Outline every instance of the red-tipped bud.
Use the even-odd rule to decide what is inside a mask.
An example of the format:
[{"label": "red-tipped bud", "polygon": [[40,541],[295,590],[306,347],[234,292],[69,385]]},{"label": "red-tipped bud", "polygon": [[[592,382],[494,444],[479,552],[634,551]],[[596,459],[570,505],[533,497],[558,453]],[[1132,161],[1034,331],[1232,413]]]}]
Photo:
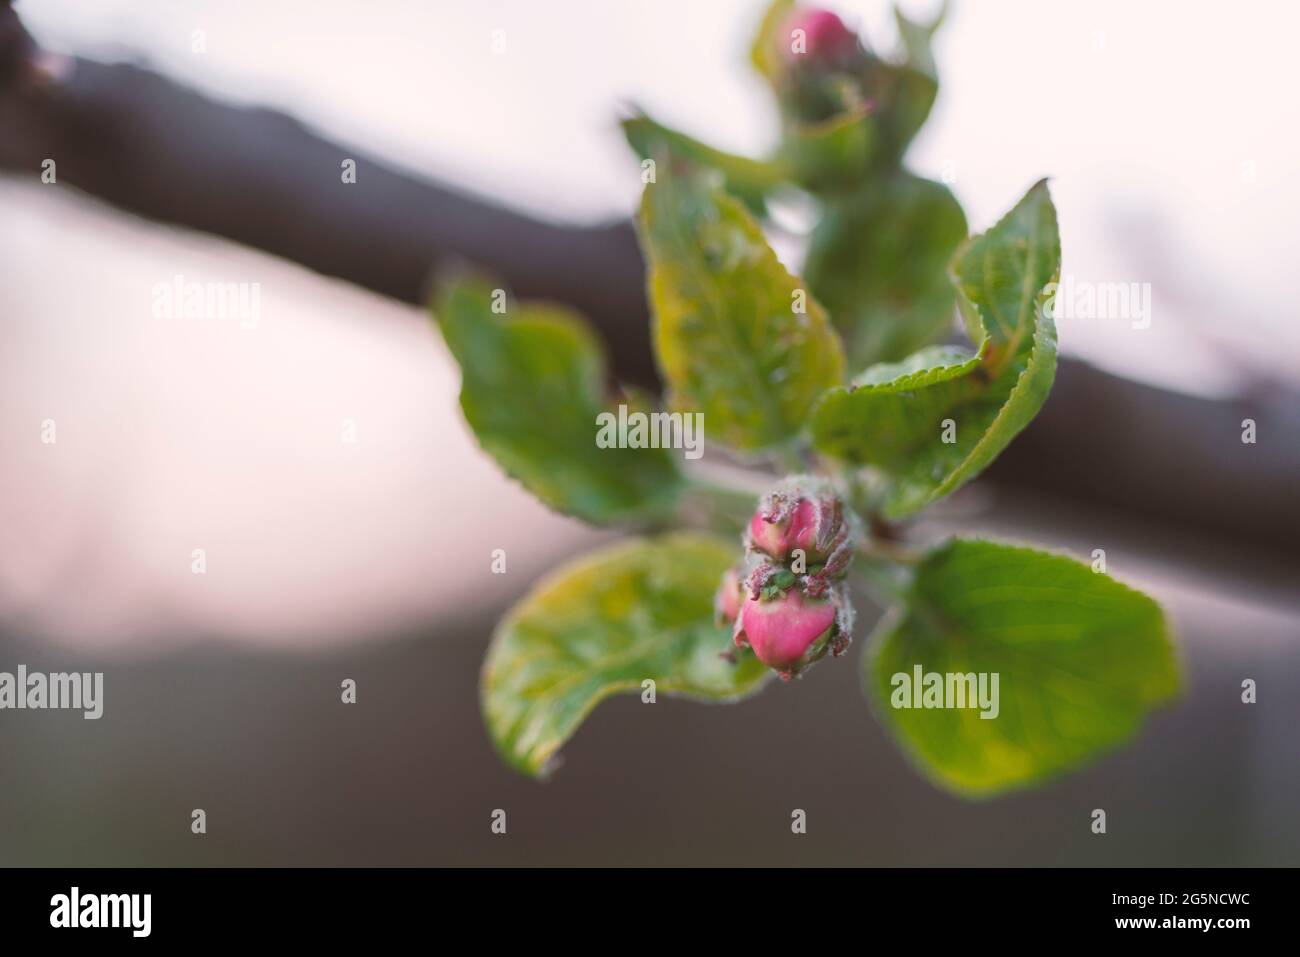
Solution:
[{"label": "red-tipped bud", "polygon": [[[802,550],[805,566],[828,564],[833,557],[845,567],[851,554],[851,531],[842,503],[830,486],[815,479],[796,478],[765,496],[749,524],[748,541],[750,548],[777,562],[785,562],[791,559],[796,549]],[[795,570],[801,575],[809,569],[804,568]],[[835,573],[842,573],[843,567],[836,567]]]},{"label": "red-tipped bud", "polygon": [[807,598],[797,589],[792,588],[771,598],[746,599],[736,623],[734,638],[737,645],[748,645],[759,660],[788,680],[833,649],[839,654],[848,643],[851,614],[837,595],[833,598]]},{"label": "red-tipped bud", "polygon": [[719,624],[732,624],[738,616],[744,595],[744,587],[739,569],[734,567],[724,573],[715,598],[715,617]]},{"label": "red-tipped bud", "polygon": [[795,547],[804,549],[806,554],[815,544],[817,517],[815,503],[801,498],[786,512],[765,511],[763,507],[752,517],[749,528],[752,543],[755,548],[772,558],[783,561]]},{"label": "red-tipped bud", "polygon": [[859,38],[835,13],[817,8],[802,8],[794,11],[786,21],[781,35],[783,56],[787,64],[794,65],[802,62],[827,65],[839,65],[853,60],[859,48]]}]

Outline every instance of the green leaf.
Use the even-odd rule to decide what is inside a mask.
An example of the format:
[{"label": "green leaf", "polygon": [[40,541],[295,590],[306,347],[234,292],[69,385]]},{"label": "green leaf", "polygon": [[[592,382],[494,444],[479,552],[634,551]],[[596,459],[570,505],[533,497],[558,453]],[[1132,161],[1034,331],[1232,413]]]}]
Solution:
[{"label": "green leaf", "polygon": [[875,103],[879,128],[880,154],[894,165],[899,164],[911,143],[928,118],[937,96],[938,86],[935,76],[909,65],[900,65],[881,60],[876,65],[865,85],[865,95],[869,101]]},{"label": "green leaf", "polygon": [[700,166],[717,170],[722,174],[726,190],[740,200],[757,215],[765,214],[767,196],[785,184],[786,171],[780,164],[758,160],[722,151],[661,124],[643,113],[622,121],[621,126],[629,145],[643,159],[656,159],[665,153],[686,159]]},{"label": "green leaf", "polygon": [[973,340],[981,343],[978,359],[924,351],[900,367],[871,368],[848,388],[831,389],[815,409],[811,423],[813,443],[820,451],[852,464],[874,467],[882,476],[879,510],[890,519],[903,519],[958,488],[984,470],[1037,413],[1051,388],[1056,366],[1056,332],[1044,306],[1047,287],[1059,274],[1060,251],[1056,217],[1045,182],[1039,182],[1003,220],[959,250],[952,267],[958,302]]},{"label": "green leaf", "polygon": [[946,186],[901,173],[854,196],[829,203],[811,238],[805,266],[805,275],[815,295],[829,311],[844,340],[851,368],[864,368],[872,363],[898,360],[951,331],[956,310],[955,293],[946,268],[968,232],[962,209]]},{"label": "green leaf", "polygon": [[804,188],[815,193],[832,193],[850,191],[866,180],[876,155],[878,132],[876,119],[868,106],[841,111],[828,119],[815,123],[790,123],[786,129],[780,152],[783,164],[790,170],[789,175]]},{"label": "green leaf", "polygon": [[739,557],[736,544],[685,533],[621,543],[559,569],[533,589],[500,623],[485,661],[481,687],[483,713],[492,740],[505,761],[529,775],[543,775],[558,750],[599,702],[616,692],[642,691],[642,681],[654,680],[656,694],[673,693],[710,701],[731,701],[755,692],[772,675],[750,652],[737,649],[736,664],[719,657],[733,648],[728,628],[714,624],[713,596],[723,573]]},{"label": "green leaf", "polygon": [[586,324],[570,311],[547,304],[517,304],[507,297],[507,315],[493,313],[493,287],[483,279],[464,279],[448,285],[434,311],[446,342],[462,370],[460,407],[483,448],[512,476],[550,507],[597,524],[663,513],[671,506],[684,484],[671,451],[661,448],[601,448],[597,443],[598,415],[609,408],[606,392],[606,372],[600,348]]},{"label": "green leaf", "polygon": [[938,93],[938,73],[933,51],[933,38],[948,14],[948,1],[943,0],[938,11],[928,23],[912,20],[896,5],[893,12],[903,51],[902,63],[891,64],[885,72],[887,81],[880,84],[877,100],[888,105],[882,112],[886,118],[889,133],[884,137],[894,156],[900,160],[913,139],[928,118]]},{"label": "green leaf", "polygon": [[814,403],[826,388],[844,381],[843,349],[821,306],[780,263],[757,224],[740,203],[709,182],[717,177],[695,171],[680,163],[660,163],[657,182],[646,186],[639,221],[641,240],[649,265],[649,295],[654,315],[654,343],[673,409],[703,413],[710,439],[743,451],[764,450],[787,442],[799,434]]},{"label": "green leaf", "polygon": [[934,18],[928,23],[911,20],[898,6],[894,7],[894,18],[906,56],[906,65],[932,78],[938,76],[932,48],[933,36],[946,18],[948,11],[948,2],[944,0]]},{"label": "green leaf", "polygon": [[767,6],[751,45],[750,56],[751,63],[757,71],[774,84],[782,68],[779,51],[782,38],[777,35],[781,27],[796,7],[794,0],[774,0]]},{"label": "green leaf", "polygon": [[[876,710],[920,768],[939,785],[970,797],[1030,786],[1078,766],[1133,736],[1150,710],[1171,699],[1180,687],[1179,667],[1163,613],[1152,599],[1068,557],[993,542],[956,540],[929,553],[916,570],[902,609],[879,627],[863,666],[866,688]],[[900,707],[905,702],[915,705],[915,668],[925,673],[985,676],[986,703],[992,705],[992,674],[998,674],[996,718],[982,718],[994,708]]]},{"label": "green leaf", "polygon": [[856,379],[857,387],[869,387],[886,385],[903,390],[914,390],[940,382],[966,375],[976,370],[979,364],[979,356],[962,347],[949,345],[928,346],[898,362],[879,363],[869,368]]},{"label": "green leaf", "polygon": [[[969,375],[980,364],[977,356],[944,347],[931,347],[902,363],[873,366],[857,381],[851,391],[831,390],[816,410],[812,424],[814,445],[823,452],[864,465],[877,466],[891,477],[885,511],[893,515],[901,504],[927,499],[939,474],[928,470],[933,462],[932,444],[941,443],[944,420],[959,414],[963,418],[955,436],[970,445],[981,430],[976,423],[973,403],[983,393],[980,384]],[[987,424],[990,410],[981,407],[978,424]]]},{"label": "green leaf", "polygon": [[1056,213],[1045,179],[1035,184],[1021,201],[990,230],[969,240],[955,255],[950,271],[959,291],[958,304],[967,319],[968,331],[975,342],[988,335],[995,348],[995,359],[1004,362],[1028,350],[1033,335],[1045,326],[1052,327],[1050,317],[1044,316],[1045,287],[1059,278],[1060,244]]}]

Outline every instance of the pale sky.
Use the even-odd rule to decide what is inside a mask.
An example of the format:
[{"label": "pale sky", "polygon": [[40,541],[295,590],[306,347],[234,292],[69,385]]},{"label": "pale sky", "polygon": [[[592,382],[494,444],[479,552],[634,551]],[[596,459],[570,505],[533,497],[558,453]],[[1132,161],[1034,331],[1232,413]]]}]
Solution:
[{"label": "pale sky", "polygon": [[[912,167],[936,178],[947,168],[975,229],[988,225],[1038,177],[1050,174],[1062,224],[1065,271],[1086,282],[1146,282],[1152,289],[1151,328],[1136,331],[1124,320],[1064,320],[1062,347],[1114,370],[1189,391],[1223,395],[1263,369],[1296,382],[1300,340],[1289,284],[1300,204],[1300,144],[1294,99],[1300,76],[1292,48],[1300,16],[1297,4],[1032,0],[958,1],[937,43],[943,90],[932,122],[911,152]],[[135,56],[220,98],[283,108],[347,144],[551,217],[585,219],[628,214],[640,187],[637,171],[614,126],[621,103],[637,102],[667,121],[730,148],[760,153],[771,142],[774,120],[761,83],[746,66],[745,51],[762,0],[592,0],[429,2],[93,0],[18,0],[23,18],[47,46],[112,59]],[[894,42],[887,4],[873,0],[832,4],[880,48]],[[505,53],[491,50],[496,30],[504,31]],[[203,30],[203,53],[194,52],[194,30]],[[908,2],[907,9],[924,15],[933,5]]]}]

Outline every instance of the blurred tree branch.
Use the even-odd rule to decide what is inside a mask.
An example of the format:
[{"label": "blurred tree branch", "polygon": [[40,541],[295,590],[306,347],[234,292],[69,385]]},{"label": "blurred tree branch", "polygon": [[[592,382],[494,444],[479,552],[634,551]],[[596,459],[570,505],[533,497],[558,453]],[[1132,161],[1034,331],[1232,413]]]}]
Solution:
[{"label": "blurred tree branch", "polygon": [[[427,180],[407,175],[316,135],[283,113],[222,105],[143,68],[74,59],[66,71],[44,70],[7,0],[0,3],[0,167],[38,178],[42,159],[55,158],[60,183],[68,183],[134,214],[223,236],[401,300],[424,305],[430,272],[451,261],[467,260],[498,276],[520,296],[566,302],[586,314],[608,341],[615,372],[626,381],[654,385],[641,253],[629,222],[579,228],[544,223]],[[1061,363],[1055,389],[1038,418],[989,471],[995,481],[1130,511],[1206,534],[1276,550],[1294,563],[1300,530],[1300,401],[1294,393],[1222,403],[1164,392],[1067,359]],[[1258,423],[1259,444],[1242,444],[1241,421],[1249,417]],[[356,184],[341,183],[341,162],[350,157],[359,163]]]}]

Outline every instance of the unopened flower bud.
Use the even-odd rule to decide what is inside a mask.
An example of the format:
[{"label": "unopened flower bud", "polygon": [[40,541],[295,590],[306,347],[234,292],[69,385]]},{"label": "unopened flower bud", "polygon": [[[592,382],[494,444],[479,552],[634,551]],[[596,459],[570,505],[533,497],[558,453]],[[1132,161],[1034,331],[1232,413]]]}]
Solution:
[{"label": "unopened flower bud", "polygon": [[732,624],[739,613],[744,594],[744,587],[741,577],[740,570],[736,567],[728,569],[724,574],[715,597],[715,616],[718,624]]},{"label": "unopened flower bud", "polygon": [[734,629],[734,642],[740,646],[748,645],[759,660],[776,671],[785,680],[792,678],[830,651],[840,655],[849,643],[853,615],[843,594],[837,591],[828,598],[807,598],[797,589],[793,588],[770,598],[748,598],[742,607]]},{"label": "unopened flower bud", "polygon": [[751,548],[778,562],[785,562],[791,559],[795,549],[801,550],[807,566],[827,564],[837,551],[846,553],[843,558],[851,556],[851,530],[843,505],[832,487],[817,479],[799,477],[788,481],[765,497],[749,523],[748,543]]},{"label": "unopened flower bud", "polygon": [[783,56],[787,64],[794,66],[801,63],[823,66],[840,66],[852,61],[859,50],[859,38],[834,12],[818,8],[801,8],[794,11],[785,22],[781,37],[783,45]]}]

